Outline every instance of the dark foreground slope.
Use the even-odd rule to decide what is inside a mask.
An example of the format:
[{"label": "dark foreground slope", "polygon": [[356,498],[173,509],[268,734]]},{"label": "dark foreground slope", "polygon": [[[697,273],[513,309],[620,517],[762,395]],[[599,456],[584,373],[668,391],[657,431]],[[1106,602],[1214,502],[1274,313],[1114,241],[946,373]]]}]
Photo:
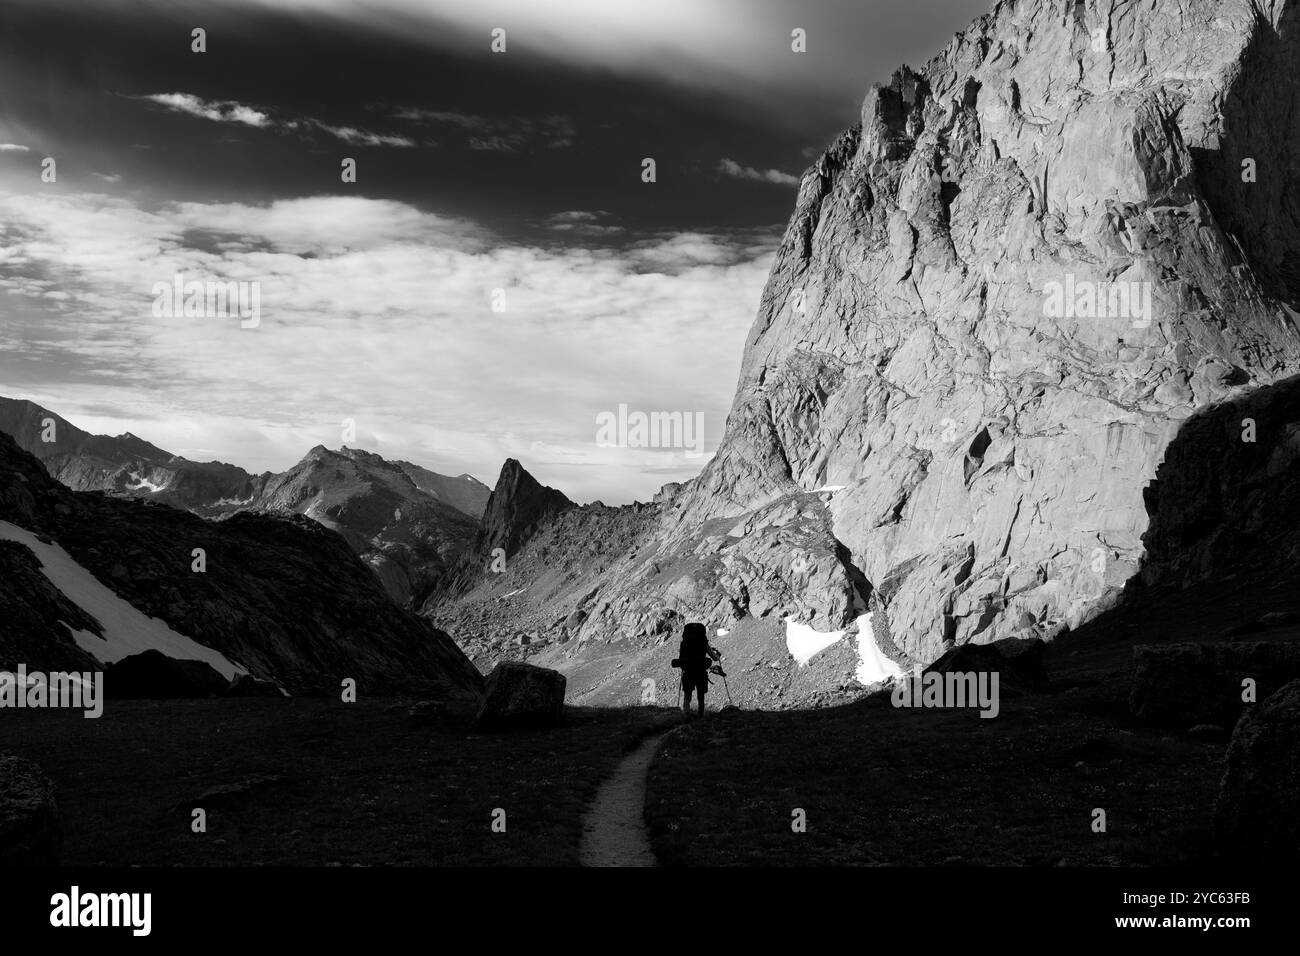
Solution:
[{"label": "dark foreground slope", "polygon": [[[780,713],[727,713],[674,736],[651,769],[647,810],[660,862],[705,865],[748,863],[848,864],[1165,865],[1214,862],[1247,851],[1214,839],[1214,818],[1225,775],[1224,752],[1233,726],[1139,720],[1130,699],[1137,673],[1134,648],[1194,643],[1246,661],[1254,641],[1291,649],[1300,646],[1300,380],[1291,379],[1197,413],[1181,427],[1145,496],[1148,518],[1142,573],[1129,582],[1117,606],[1049,644],[1044,657],[1050,683],[1042,692],[1005,696],[996,717],[982,719],[977,711],[894,708],[887,692],[844,707]],[[1242,688],[1233,673],[1181,674],[1171,671],[1166,678],[1192,714],[1203,706],[1207,682],[1235,702]],[[1252,670],[1261,703],[1291,679],[1266,669]],[[808,832],[795,836],[789,827],[794,807],[807,811]],[[1255,829],[1275,841],[1284,821],[1259,820]],[[1093,831],[1093,812],[1100,807],[1108,814],[1105,833]],[[1244,714],[1259,704],[1236,704]]]}]

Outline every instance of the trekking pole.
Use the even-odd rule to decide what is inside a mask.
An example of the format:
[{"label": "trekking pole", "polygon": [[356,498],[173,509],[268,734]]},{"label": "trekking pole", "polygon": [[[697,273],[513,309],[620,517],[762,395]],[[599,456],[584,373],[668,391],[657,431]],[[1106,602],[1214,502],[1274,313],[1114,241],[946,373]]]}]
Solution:
[{"label": "trekking pole", "polygon": [[734,702],[731,697],[729,689],[729,684],[725,672],[722,675],[724,679],[724,687],[727,693],[729,704],[734,707]]}]

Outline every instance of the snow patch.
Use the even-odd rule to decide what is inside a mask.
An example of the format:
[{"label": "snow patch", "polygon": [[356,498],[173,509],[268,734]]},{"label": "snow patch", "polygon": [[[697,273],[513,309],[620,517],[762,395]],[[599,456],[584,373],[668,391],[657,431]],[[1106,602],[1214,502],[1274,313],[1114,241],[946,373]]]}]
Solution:
[{"label": "snow patch", "polygon": [[226,506],[241,506],[251,504],[254,498],[251,495],[248,499],[242,500],[231,498],[221,498],[213,503],[213,507]]},{"label": "snow patch", "polygon": [[229,680],[237,674],[247,674],[246,669],[232,662],[219,652],[174,631],[164,622],[143,613],[103,584],[59,546],[41,542],[31,532],[4,521],[0,521],[0,539],[16,541],[28,547],[42,563],[42,572],[53,585],[101,625],[104,638],[83,630],[72,631],[77,646],[104,663],[112,663],[128,656],[153,649],[175,659],[200,660],[209,664]]},{"label": "snow patch", "polygon": [[725,628],[716,628],[716,636],[721,637],[725,636],[729,634],[729,630]]},{"label": "snow patch", "polygon": [[812,493],[829,492],[837,492],[842,490],[848,486],[842,485],[827,485],[814,489]]},{"label": "snow patch", "polygon": [[[857,634],[856,645],[858,661],[855,676],[859,683],[866,685],[881,683],[891,678],[902,678],[904,673],[899,665],[881,652],[872,629],[872,615],[868,611],[856,618]],[[819,632],[807,625],[800,624],[791,617],[786,617],[786,641],[787,649],[800,666],[806,665],[814,656],[841,640],[848,631]]]},{"label": "snow patch", "polygon": [[507,593],[502,597],[506,598],[521,593],[527,589],[525,588],[520,588]]},{"label": "snow patch", "polygon": [[869,612],[858,617],[857,621],[858,629],[857,646],[859,661],[855,676],[858,681],[865,685],[880,683],[891,678],[902,678],[905,674],[899,665],[880,651],[872,627],[872,614]]},{"label": "snow patch", "polygon": [[814,656],[842,639],[846,631],[819,632],[810,626],[799,623],[792,617],[786,617],[785,621],[786,625],[786,644],[789,652],[801,666],[806,665]]},{"label": "snow patch", "polygon": [[154,493],[164,490],[167,485],[158,485],[142,477],[137,473],[133,471],[130,474],[130,478],[138,483],[133,485],[129,484],[126,487],[127,490],[137,490],[146,489],[151,492]]}]

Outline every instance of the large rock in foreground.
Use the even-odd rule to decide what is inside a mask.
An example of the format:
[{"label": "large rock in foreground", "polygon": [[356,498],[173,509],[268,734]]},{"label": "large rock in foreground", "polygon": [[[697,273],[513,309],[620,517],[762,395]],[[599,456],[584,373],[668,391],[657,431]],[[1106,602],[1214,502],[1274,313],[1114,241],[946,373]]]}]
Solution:
[{"label": "large rock in foreground", "polygon": [[485,699],[476,719],[481,726],[496,728],[553,726],[562,719],[567,679],[559,672],[523,663],[504,662],[497,665],[487,678]]},{"label": "large rock in foreground", "polygon": [[1134,669],[1129,704],[1131,713],[1139,719],[1167,727],[1186,729],[1198,723],[1232,727],[1246,706],[1242,701],[1243,682],[1247,677],[1255,680],[1255,701],[1260,702],[1286,684],[1300,677],[1300,643],[1253,642],[1233,644],[1176,644],[1164,646],[1140,645],[1134,648]]},{"label": "large rock in foreground", "polygon": [[203,698],[225,695],[230,683],[218,672],[204,661],[175,659],[151,649],[125,658],[109,666],[104,673],[104,695],[111,699],[170,699]]},{"label": "large rock in foreground", "polygon": [[0,754],[0,867],[57,866],[62,843],[62,833],[59,823],[53,785],[33,762],[15,756]]},{"label": "large rock in foreground", "polygon": [[991,644],[964,644],[950,649],[925,669],[925,673],[998,673],[1000,690],[1004,692],[1031,692],[1044,690],[1049,682],[1043,662],[1046,645],[1044,641],[1008,639]]},{"label": "large rock in foreground", "polygon": [[1290,682],[1241,719],[1234,731],[1226,755],[1226,768],[1216,809],[1216,833],[1225,846],[1256,858],[1262,855],[1293,858],[1300,854],[1300,680]]}]

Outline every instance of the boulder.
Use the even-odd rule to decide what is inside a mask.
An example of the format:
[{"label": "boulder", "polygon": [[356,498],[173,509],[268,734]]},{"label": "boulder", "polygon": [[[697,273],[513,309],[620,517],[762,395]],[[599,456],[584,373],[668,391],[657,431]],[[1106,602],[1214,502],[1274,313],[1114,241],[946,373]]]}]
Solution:
[{"label": "boulder", "polygon": [[1248,711],[1239,721],[1229,742],[1215,815],[1215,834],[1232,853],[1242,853],[1254,860],[1264,856],[1294,859],[1300,854],[1300,680],[1293,680]]},{"label": "boulder", "polygon": [[171,658],[156,650],[151,649],[122,659],[108,666],[104,673],[104,695],[111,699],[163,699],[202,698],[225,695],[229,686],[225,678],[208,664],[202,661]]},{"label": "boulder", "polygon": [[562,719],[567,679],[557,671],[523,663],[501,662],[489,675],[486,682],[486,696],[477,716],[477,722],[484,727],[527,727],[552,726]]},{"label": "boulder", "polygon": [[1044,689],[1049,681],[1043,663],[1044,641],[1011,639],[988,644],[966,643],[950,649],[924,669],[926,673],[975,672],[998,672],[1000,692],[1011,691],[1030,692]]},{"label": "boulder", "polygon": [[1256,685],[1256,701],[1260,702],[1287,682],[1300,678],[1300,643],[1259,641],[1224,644],[1201,644],[1139,645],[1134,648],[1134,666],[1129,706],[1134,717],[1156,725],[1182,729],[1202,724],[1232,727],[1247,705],[1242,701],[1243,679],[1254,678]]},{"label": "boulder", "polygon": [[0,754],[0,867],[58,866],[62,837],[53,785],[36,764],[20,757]]}]

